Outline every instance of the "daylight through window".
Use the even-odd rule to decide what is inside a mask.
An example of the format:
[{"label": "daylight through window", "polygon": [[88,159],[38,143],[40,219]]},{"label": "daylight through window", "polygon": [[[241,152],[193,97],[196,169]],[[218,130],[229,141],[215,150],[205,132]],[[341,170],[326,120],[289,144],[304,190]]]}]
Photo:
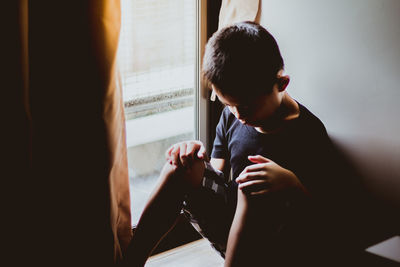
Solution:
[{"label": "daylight through window", "polygon": [[180,141],[194,138],[195,124],[194,110],[196,55],[196,0],[173,0],[163,1],[141,0],[121,0],[122,22],[118,56],[118,62],[122,80],[126,122],[129,171],[131,190],[132,223],[136,225],[145,203],[165,161],[165,150],[172,144]]}]

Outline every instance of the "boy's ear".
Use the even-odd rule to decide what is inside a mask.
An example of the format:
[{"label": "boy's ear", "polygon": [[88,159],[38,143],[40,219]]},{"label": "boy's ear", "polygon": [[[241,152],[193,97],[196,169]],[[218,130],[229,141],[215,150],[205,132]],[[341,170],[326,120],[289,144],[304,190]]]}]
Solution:
[{"label": "boy's ear", "polygon": [[278,91],[281,92],[285,90],[288,85],[290,81],[290,77],[288,75],[284,75],[282,76],[278,76],[278,82],[277,80],[278,87]]},{"label": "boy's ear", "polygon": [[216,99],[216,90],[214,85],[212,83],[211,85],[211,91],[210,100],[214,102]]}]

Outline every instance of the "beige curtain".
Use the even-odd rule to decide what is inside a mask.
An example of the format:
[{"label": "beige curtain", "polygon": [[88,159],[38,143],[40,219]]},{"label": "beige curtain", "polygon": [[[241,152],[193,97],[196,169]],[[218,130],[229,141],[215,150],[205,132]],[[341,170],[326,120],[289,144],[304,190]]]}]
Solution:
[{"label": "beige curtain", "polygon": [[219,24],[218,28],[221,28],[237,22],[244,21],[252,21],[259,22],[259,8],[261,4],[262,0],[223,0],[221,6],[219,18]]},{"label": "beige curtain", "polygon": [[10,222],[8,239],[11,261],[41,266],[109,266],[119,261],[131,237],[130,206],[123,105],[116,67],[116,56],[120,27],[120,0],[54,1],[37,1],[17,0],[5,6],[11,15],[10,26],[4,41],[8,45],[7,52],[9,60],[1,62],[8,70],[2,90],[6,92],[3,102],[10,102],[9,119],[4,122],[8,146],[4,151],[11,176],[7,176],[6,186],[11,196],[6,218]]}]

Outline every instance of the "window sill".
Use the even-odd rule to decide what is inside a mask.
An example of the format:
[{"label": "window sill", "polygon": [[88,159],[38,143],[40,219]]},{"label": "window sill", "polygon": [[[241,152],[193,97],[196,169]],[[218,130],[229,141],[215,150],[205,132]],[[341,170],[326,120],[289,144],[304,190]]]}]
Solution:
[{"label": "window sill", "polygon": [[127,147],[130,147],[172,137],[186,133],[193,132],[193,121],[194,107],[187,107],[171,111],[161,113],[126,121],[127,143]]}]

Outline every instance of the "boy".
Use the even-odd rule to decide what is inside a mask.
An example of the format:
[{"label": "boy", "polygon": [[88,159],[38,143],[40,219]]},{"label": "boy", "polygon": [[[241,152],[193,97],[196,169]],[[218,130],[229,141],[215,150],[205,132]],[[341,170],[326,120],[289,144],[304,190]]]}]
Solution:
[{"label": "boy", "polygon": [[[209,163],[204,146],[198,141],[181,142],[172,146],[167,152],[167,161],[161,173],[159,182],[148,203],[139,222],[127,254],[129,266],[143,266],[148,256],[157,243],[173,226],[178,215],[182,210],[199,232],[210,241],[225,259],[225,266],[286,266],[294,264],[327,265],[326,261],[320,262],[324,248],[319,250],[323,215],[315,216],[318,206],[324,198],[329,171],[329,158],[330,142],[322,122],[285,92],[291,78],[283,73],[284,64],[276,41],[268,31],[256,23],[242,22],[222,29],[213,35],[207,44],[203,64],[203,74],[215,94],[226,107],[223,111],[216,132],[211,161]],[[228,178],[231,170],[233,179],[228,182]]]}]

